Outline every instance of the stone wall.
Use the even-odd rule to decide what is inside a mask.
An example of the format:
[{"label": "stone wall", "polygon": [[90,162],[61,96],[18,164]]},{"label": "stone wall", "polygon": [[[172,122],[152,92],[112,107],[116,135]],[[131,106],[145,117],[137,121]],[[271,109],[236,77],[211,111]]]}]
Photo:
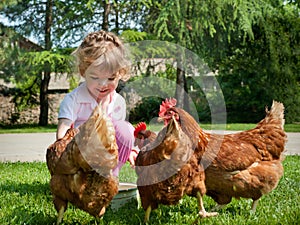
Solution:
[{"label": "stone wall", "polygon": [[12,116],[15,112],[15,109],[14,104],[10,103],[12,102],[12,97],[10,96],[6,96],[0,95],[0,119],[1,123],[6,123],[4,124],[10,123]]},{"label": "stone wall", "polygon": [[[36,123],[36,125],[39,121],[39,106],[33,107],[34,108],[29,108],[21,112],[17,112],[14,104],[12,101],[12,96],[0,94],[0,120],[1,124],[31,124]],[[57,117],[58,113],[59,105],[65,95],[66,94],[62,94],[59,93],[55,94],[49,94],[49,110],[48,123],[51,124],[57,124]]]}]

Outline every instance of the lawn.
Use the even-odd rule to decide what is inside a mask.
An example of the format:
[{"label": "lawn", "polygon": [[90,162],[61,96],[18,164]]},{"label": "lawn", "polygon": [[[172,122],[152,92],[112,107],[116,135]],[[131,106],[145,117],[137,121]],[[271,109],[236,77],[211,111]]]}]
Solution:
[{"label": "lawn", "polygon": [[[57,125],[39,126],[36,124],[23,124],[21,125],[0,125],[0,134],[7,133],[25,133],[52,132],[56,132]],[[237,131],[246,130],[254,128],[257,124],[254,124],[232,123],[228,123],[230,124],[213,124],[215,125],[207,124],[200,124],[200,127],[207,130],[220,130],[218,129],[225,130],[233,130]],[[300,124],[285,124],[284,128],[286,132],[300,132]],[[158,131],[162,128],[163,124],[152,124],[146,127],[149,129],[154,131]]]},{"label": "lawn", "polygon": [[[276,189],[268,195],[262,197],[255,214],[250,213],[251,201],[246,199],[237,200],[233,200],[228,206],[221,210],[219,216],[212,218],[200,219],[197,215],[197,204],[196,199],[188,197],[184,197],[180,204],[173,206],[161,206],[156,210],[152,212],[149,224],[226,224],[230,225],[235,224],[300,224],[300,178],[299,174],[300,168],[300,156],[287,156],[284,162],[285,173]],[[45,163],[41,162],[36,162],[32,163],[0,163],[0,224],[4,225],[13,224],[55,224],[56,220],[56,214],[52,202],[52,198],[48,184],[50,177]],[[107,224],[114,225],[127,224],[129,225],[142,224],[144,213],[143,209],[137,207],[137,203],[133,202],[124,206],[115,213],[109,208],[103,218],[98,220],[86,213],[70,205],[64,217],[64,224],[96,224],[103,225]],[[120,175],[120,181],[129,182],[135,182],[136,178],[135,173],[127,164],[123,168]],[[204,201],[208,212],[216,205],[211,198],[205,197]]]}]

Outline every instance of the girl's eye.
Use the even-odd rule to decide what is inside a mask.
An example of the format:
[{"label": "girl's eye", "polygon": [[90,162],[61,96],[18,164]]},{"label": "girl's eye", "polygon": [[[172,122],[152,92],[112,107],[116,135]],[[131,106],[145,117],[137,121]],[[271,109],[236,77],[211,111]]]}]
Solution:
[{"label": "girl's eye", "polygon": [[115,77],[111,77],[107,79],[110,81],[113,81],[117,78]]},{"label": "girl's eye", "polygon": [[99,78],[97,77],[91,77],[92,80],[97,80]]}]

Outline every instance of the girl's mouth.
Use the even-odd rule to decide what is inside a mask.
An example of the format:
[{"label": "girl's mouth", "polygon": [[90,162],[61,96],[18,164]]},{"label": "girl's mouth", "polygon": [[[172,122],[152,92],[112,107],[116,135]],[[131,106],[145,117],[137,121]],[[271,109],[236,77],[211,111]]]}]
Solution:
[{"label": "girl's mouth", "polygon": [[106,93],[108,90],[109,89],[101,90],[98,89],[98,92],[101,93]]}]

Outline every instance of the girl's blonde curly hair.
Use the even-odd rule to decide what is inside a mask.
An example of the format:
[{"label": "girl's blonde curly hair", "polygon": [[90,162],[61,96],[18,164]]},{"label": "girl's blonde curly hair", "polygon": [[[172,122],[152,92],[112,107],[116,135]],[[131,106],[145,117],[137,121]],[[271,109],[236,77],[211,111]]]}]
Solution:
[{"label": "girl's blonde curly hair", "polygon": [[80,46],[72,53],[76,58],[78,66],[79,71],[81,76],[85,76],[85,73],[88,67],[92,65],[99,66],[103,67],[103,70],[110,72],[112,74],[116,74],[120,79],[125,81],[130,78],[129,69],[130,64],[127,58],[125,49],[123,43],[120,38],[113,33],[102,30],[90,33],[83,39],[83,40]]}]

